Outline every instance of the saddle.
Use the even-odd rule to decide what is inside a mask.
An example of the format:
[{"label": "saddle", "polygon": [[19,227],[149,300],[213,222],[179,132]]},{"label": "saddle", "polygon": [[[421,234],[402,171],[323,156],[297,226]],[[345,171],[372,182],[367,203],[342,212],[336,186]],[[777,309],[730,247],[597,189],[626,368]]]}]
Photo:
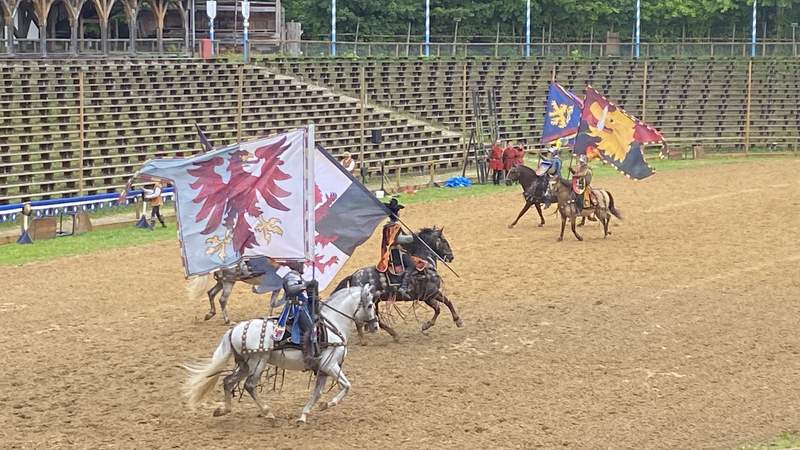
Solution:
[{"label": "saddle", "polygon": [[[269,339],[272,343],[271,350],[299,350],[303,351],[306,344],[303,338],[303,333],[300,329],[300,321],[291,316],[286,324],[286,330],[280,340]],[[328,329],[324,326],[317,327],[317,341],[321,347],[328,343]],[[278,317],[271,317],[267,319],[277,326]]]},{"label": "saddle", "polygon": [[273,268],[268,258],[266,257],[258,257],[245,260],[243,267],[240,267],[240,271],[242,275],[248,278],[255,278],[264,274],[268,271]]}]

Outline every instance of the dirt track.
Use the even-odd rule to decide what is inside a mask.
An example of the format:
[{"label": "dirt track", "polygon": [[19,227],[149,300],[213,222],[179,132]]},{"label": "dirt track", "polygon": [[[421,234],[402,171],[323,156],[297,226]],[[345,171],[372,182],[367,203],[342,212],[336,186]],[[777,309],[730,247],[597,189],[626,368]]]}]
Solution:
[{"label": "dirt track", "polygon": [[[267,427],[248,398],[234,404],[234,414],[218,419],[210,415],[221,395],[219,387],[205,409],[185,411],[179,388],[185,374],[176,364],[209,355],[226,328],[219,319],[202,322],[207,305],[185,301],[177,245],[174,241],[0,270],[4,291],[0,295],[0,447],[127,447],[438,448],[728,448],[800,428],[800,243],[799,160],[763,161],[659,174],[638,184],[616,176],[596,183],[611,190],[626,218],[606,241],[595,223],[584,228],[582,244],[569,235],[559,245],[555,217],[541,230],[530,215],[513,231],[506,228],[522,205],[520,192],[407,207],[403,214],[410,225],[445,225],[462,279],[446,274],[447,290],[467,324],[458,330],[445,311],[428,336],[420,334],[413,313],[397,326],[405,338],[397,345],[385,334],[371,336],[368,347],[353,346],[346,367],[354,389],[339,407],[312,415],[306,428],[290,424],[307,398],[307,376],[288,373],[282,393],[263,393],[281,420],[275,428]],[[262,313],[263,300],[238,287],[230,310],[235,321]],[[350,268],[370,264],[378,249],[374,238],[351,259]],[[416,312],[421,321],[431,313],[421,306]]]}]

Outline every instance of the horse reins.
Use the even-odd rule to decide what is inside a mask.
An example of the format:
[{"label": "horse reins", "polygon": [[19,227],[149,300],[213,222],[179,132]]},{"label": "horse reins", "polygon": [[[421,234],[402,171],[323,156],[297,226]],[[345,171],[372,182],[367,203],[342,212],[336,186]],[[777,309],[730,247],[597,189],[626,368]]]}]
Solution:
[{"label": "horse reins", "polygon": [[[331,306],[325,302],[320,302],[320,304],[347,318],[356,323],[358,323],[354,316],[350,316]],[[373,319],[369,319],[364,323],[370,324],[379,322],[378,321],[377,317]],[[359,305],[356,310],[356,314],[363,306],[359,300]]]}]

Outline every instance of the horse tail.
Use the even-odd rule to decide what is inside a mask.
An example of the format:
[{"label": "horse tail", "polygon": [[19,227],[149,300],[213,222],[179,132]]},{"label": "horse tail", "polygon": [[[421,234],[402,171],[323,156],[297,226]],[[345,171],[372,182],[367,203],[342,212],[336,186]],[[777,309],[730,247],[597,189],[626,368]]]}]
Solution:
[{"label": "horse tail", "polygon": [[609,191],[606,191],[607,196],[608,194],[609,200],[609,211],[616,217],[620,220],[624,220],[621,212],[616,208],[614,203],[614,199],[612,195]]},{"label": "horse tail", "polygon": [[213,272],[208,274],[203,275],[190,279],[185,289],[188,297],[191,301],[203,300],[207,293],[216,283],[216,281],[213,276]]},{"label": "horse tail", "polygon": [[352,275],[350,275],[341,280],[337,285],[333,291],[333,292],[337,292],[343,289],[347,288],[351,286],[351,281]]},{"label": "horse tail", "polygon": [[223,336],[211,359],[188,364],[181,366],[189,372],[189,377],[184,386],[184,395],[187,397],[189,406],[194,407],[200,403],[215,386],[218,379],[233,353],[231,342],[231,337],[232,329],[229,329]]}]

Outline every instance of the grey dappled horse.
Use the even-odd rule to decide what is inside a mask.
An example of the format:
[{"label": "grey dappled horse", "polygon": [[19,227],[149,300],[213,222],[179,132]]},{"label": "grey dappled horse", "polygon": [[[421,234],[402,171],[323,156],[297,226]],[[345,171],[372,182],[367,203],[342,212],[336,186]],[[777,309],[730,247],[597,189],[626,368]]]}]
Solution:
[{"label": "grey dappled horse", "polygon": [[[422,326],[422,332],[434,325],[440,313],[440,303],[445,304],[450,311],[455,324],[459,327],[463,326],[463,322],[452,303],[442,291],[442,280],[437,270],[437,262],[439,258],[446,262],[451,262],[454,258],[450,245],[443,234],[443,229],[435,227],[421,229],[412,243],[402,247],[408,254],[424,260],[427,264],[424,270],[418,271],[413,267],[409,267],[411,278],[408,291],[412,294],[410,299],[397,298],[397,287],[390,284],[386,274],[378,271],[374,265],[362,268],[342,280],[336,287],[335,291],[351,286],[362,286],[368,284],[375,287],[375,293],[376,311],[379,302],[390,300],[394,298],[398,301],[408,301],[421,300],[435,311],[433,317]],[[379,326],[390,334],[396,340],[400,339],[398,334],[384,322],[380,321]]]},{"label": "grey dappled horse", "polygon": [[[255,286],[261,285],[264,275],[253,276],[248,273],[242,273],[238,267],[217,270],[211,273],[193,278],[189,281],[186,287],[187,293],[190,300],[195,301],[201,300],[207,295],[210,306],[209,312],[205,315],[204,319],[209,320],[216,315],[216,310],[214,302],[215,297],[221,292],[219,302],[223,320],[225,324],[229,324],[230,320],[227,311],[227,304],[234,285],[239,281]],[[270,304],[273,305],[280,289],[273,292]]]}]

